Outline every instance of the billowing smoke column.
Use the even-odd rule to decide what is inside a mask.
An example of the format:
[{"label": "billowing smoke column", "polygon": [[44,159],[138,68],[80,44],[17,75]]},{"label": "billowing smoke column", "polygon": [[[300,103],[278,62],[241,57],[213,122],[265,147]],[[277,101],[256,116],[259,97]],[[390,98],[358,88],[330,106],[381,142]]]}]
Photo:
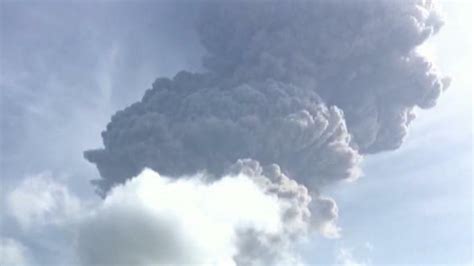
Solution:
[{"label": "billowing smoke column", "polygon": [[[206,3],[197,28],[203,45],[208,50],[202,64],[209,70],[205,73],[180,72],[173,79],[159,78],[145,94],[142,100],[115,114],[102,135],[105,148],[87,151],[84,157],[97,165],[102,178],[96,182],[103,193],[137,175],[146,167],[166,176],[179,177],[205,171],[210,177],[209,183],[218,179],[240,163],[254,164],[253,169],[259,169],[260,165],[273,169],[272,175],[283,176],[302,189],[308,187],[313,198],[312,213],[302,215],[329,235],[337,235],[337,228],[330,222],[337,218],[337,209],[333,200],[319,196],[318,188],[341,180],[357,178],[360,174],[358,166],[363,155],[399,148],[414,117],[413,108],[429,108],[434,106],[441,92],[449,86],[449,79],[440,75],[430,62],[416,51],[417,47],[439,31],[443,23],[433,3],[428,0],[392,1],[333,0],[327,1],[258,1]],[[249,243],[264,243],[257,232],[240,237],[242,255],[234,257],[237,264],[248,265],[257,259],[251,255],[275,257],[271,249],[248,248]],[[287,193],[283,192],[276,197],[284,197]]]},{"label": "billowing smoke column", "polygon": [[449,85],[449,80],[439,76],[429,61],[416,53],[414,49],[440,30],[443,23],[432,2],[421,0],[396,1],[392,0],[342,0],[324,1],[275,1],[271,4],[266,1],[255,3],[228,3],[209,9],[199,27],[202,42],[209,52],[203,64],[219,77],[224,77],[236,84],[272,79],[289,83],[317,92],[328,106],[336,106],[344,111],[344,117],[353,139],[352,145],[362,153],[371,153],[399,147],[406,132],[406,127],[413,118],[411,112],[414,107],[428,108],[433,106],[441,91]]},{"label": "billowing smoke column", "polygon": [[179,176],[204,170],[218,176],[237,160],[243,158],[256,159],[265,165],[275,163],[279,165],[292,176],[297,177],[309,184],[325,183],[354,176],[359,156],[356,150],[350,146],[350,138],[345,125],[342,111],[336,107],[327,107],[315,91],[269,79],[265,81],[245,83],[234,87],[225,87],[213,85],[208,76],[181,72],[173,80],[159,79],[154,83],[154,88],[146,93],[142,101],[131,106],[113,116],[112,121],[103,135],[106,149],[90,151],[85,154],[90,161],[96,162],[103,177],[102,185],[106,188],[136,175],[146,166],[169,176]]}]

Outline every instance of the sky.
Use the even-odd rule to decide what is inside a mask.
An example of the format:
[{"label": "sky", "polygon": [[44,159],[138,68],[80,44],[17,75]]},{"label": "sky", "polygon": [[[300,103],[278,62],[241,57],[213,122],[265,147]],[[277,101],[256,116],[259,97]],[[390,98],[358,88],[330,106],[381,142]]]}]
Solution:
[{"label": "sky", "polygon": [[[21,2],[2,1],[0,10],[1,104],[1,231],[3,262],[28,265],[56,265],[76,263],[74,250],[64,247],[88,245],[89,238],[76,239],[74,230],[79,222],[79,232],[88,233],[81,219],[69,218],[95,206],[99,206],[97,219],[87,220],[92,228],[102,228],[101,222],[121,214],[123,202],[137,203],[136,212],[145,207],[143,219],[131,220],[131,224],[155,221],[167,207],[147,209],[147,198],[126,198],[146,190],[148,184],[159,187],[165,194],[168,189],[181,189],[153,183],[149,178],[155,173],[149,173],[111,194],[105,206],[89,181],[101,178],[97,168],[83,157],[83,151],[102,147],[101,133],[114,113],[139,100],[157,77],[172,77],[181,70],[203,71],[201,60],[207,48],[202,45],[194,26],[198,3],[139,2]],[[398,150],[366,155],[361,165],[363,174],[357,181],[345,181],[320,188],[322,194],[335,199],[338,210],[337,227],[342,229],[336,238],[313,232],[296,246],[307,265],[472,265],[473,257],[472,232],[472,122],[472,4],[467,1],[442,1],[440,5],[445,18],[445,26],[418,50],[431,58],[440,70],[452,78],[451,86],[441,96],[434,108],[427,110],[415,109],[417,119],[413,122],[403,145]],[[192,233],[191,237],[199,250],[189,256],[214,255],[206,245],[217,244],[226,255],[228,243],[220,238],[202,242],[202,235]],[[254,196],[256,205],[266,210],[271,209],[273,199],[281,197],[278,193],[272,198],[261,197],[242,176],[242,184],[235,189]],[[183,181],[182,187],[196,187],[203,190],[225,191],[227,181],[220,182],[214,190],[196,180],[192,185]],[[204,202],[200,205],[188,205],[167,211],[178,216],[191,210],[207,208],[210,203]],[[274,220],[258,217],[244,222],[258,228],[272,228]],[[84,248],[79,251],[83,265],[100,261]],[[221,227],[223,234],[242,222],[233,220],[231,213],[229,223]],[[202,232],[214,224],[203,217],[200,226]],[[242,205],[236,203],[235,208],[250,216]],[[101,262],[117,262],[105,255]],[[151,237],[148,245],[160,245]],[[216,206],[219,214],[226,213],[224,208]],[[300,230],[292,225],[291,230]]]}]

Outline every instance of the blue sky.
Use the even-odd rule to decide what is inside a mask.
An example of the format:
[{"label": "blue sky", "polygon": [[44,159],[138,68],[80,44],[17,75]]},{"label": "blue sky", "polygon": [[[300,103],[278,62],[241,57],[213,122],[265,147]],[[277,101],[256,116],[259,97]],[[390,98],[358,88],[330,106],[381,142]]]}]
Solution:
[{"label": "blue sky", "polygon": [[[180,69],[199,70],[203,50],[192,28],[193,9],[184,13],[176,11],[174,6],[161,3],[140,5],[123,2],[113,5],[109,3],[94,4],[2,2],[1,15],[1,86],[2,137],[0,162],[2,187],[1,196],[3,205],[5,196],[26,177],[47,172],[81,198],[98,201],[88,180],[99,178],[96,169],[82,158],[82,151],[101,145],[100,133],[114,112],[138,100],[157,76],[173,76]],[[326,188],[325,193],[335,198],[339,208],[339,226],[343,229],[340,239],[326,239],[316,236],[301,247],[308,263],[330,264],[350,262],[371,265],[471,265],[473,260],[472,231],[473,218],[472,205],[472,54],[472,3],[448,1],[441,3],[446,19],[446,26],[423,49],[436,63],[441,70],[453,78],[452,86],[441,97],[436,107],[427,111],[417,110],[417,116],[404,145],[396,151],[368,156],[363,163],[364,176],[355,182]],[[40,248],[45,243],[54,243],[57,236],[51,228],[51,239],[33,240],[21,234],[19,227],[2,211],[2,236],[21,239],[32,247],[30,253],[38,262],[49,264],[54,258]]]}]

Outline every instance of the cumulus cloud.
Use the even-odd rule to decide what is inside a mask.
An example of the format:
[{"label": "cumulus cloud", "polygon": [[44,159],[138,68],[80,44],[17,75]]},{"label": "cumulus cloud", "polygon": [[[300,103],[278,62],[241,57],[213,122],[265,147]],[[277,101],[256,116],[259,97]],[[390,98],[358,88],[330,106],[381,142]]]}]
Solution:
[{"label": "cumulus cloud", "polygon": [[46,173],[36,175],[25,178],[16,188],[9,192],[6,198],[7,213],[16,220],[23,230],[35,229],[37,227],[49,224],[60,224],[71,219],[71,217],[79,213],[81,207],[79,199],[72,195],[66,186],[54,181],[50,174]]},{"label": "cumulus cloud", "polygon": [[[311,228],[309,206],[311,199],[306,188],[285,176],[275,164],[263,168],[258,162],[251,160],[241,160],[232,166],[228,174],[214,181],[210,181],[203,175],[184,177],[179,179],[163,177],[151,170],[146,170],[137,177],[113,188],[99,207],[95,209],[81,222],[78,235],[78,252],[83,265],[106,265],[110,264],[149,265],[163,264],[170,265],[190,264],[233,265],[281,265],[289,263],[293,265],[301,263],[300,259],[292,247],[292,243],[304,237]],[[320,220],[333,218],[320,216]]]},{"label": "cumulus cloud", "polygon": [[27,257],[27,248],[22,244],[16,240],[11,238],[0,237],[0,264],[6,266],[25,266],[29,265]]},{"label": "cumulus cloud", "polygon": [[[178,178],[169,178],[147,169],[137,176],[113,188],[103,200],[95,204],[81,201],[64,186],[45,174],[28,177],[6,196],[9,213],[24,230],[24,234],[31,235],[43,230],[39,236],[49,238],[48,233],[63,234],[63,237],[53,236],[73,244],[69,250],[61,250],[56,262],[68,261],[85,265],[180,265],[184,264],[229,265],[268,265],[301,264],[301,260],[291,244],[304,238],[310,230],[319,229],[311,220],[321,223],[332,223],[334,218],[331,212],[310,212],[310,202],[315,199],[315,206],[327,200],[322,197],[311,197],[306,187],[284,175],[277,165],[261,166],[257,161],[246,159],[231,165],[225,175],[215,180],[204,173]],[[12,239],[4,239],[5,262],[18,261],[7,265],[19,265],[27,248]],[[66,254],[73,257],[66,259],[61,257]]]},{"label": "cumulus cloud", "polygon": [[[252,229],[264,235],[280,235],[283,225],[280,220],[281,212],[277,198],[265,195],[249,177],[239,176],[232,178],[227,177],[208,185],[198,178],[182,179],[173,181],[150,170],[145,170],[142,174],[126,183],[113,189],[104,202],[81,226],[78,244],[81,259],[84,265],[109,265],[124,264],[128,265],[189,264],[231,265],[234,257],[238,251],[233,243],[239,238],[238,231]],[[121,251],[118,255],[117,250]]]}]

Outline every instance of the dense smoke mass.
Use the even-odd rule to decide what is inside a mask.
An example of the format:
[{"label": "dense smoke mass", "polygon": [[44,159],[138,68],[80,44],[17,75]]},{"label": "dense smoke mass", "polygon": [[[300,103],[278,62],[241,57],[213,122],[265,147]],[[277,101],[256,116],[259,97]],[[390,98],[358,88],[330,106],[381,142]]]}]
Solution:
[{"label": "dense smoke mass", "polygon": [[[176,76],[174,80],[160,79],[155,82],[153,89],[148,91],[141,102],[133,105],[114,116],[103,136],[106,149],[86,153],[87,158],[98,163],[98,165],[107,187],[137,174],[146,166],[166,175],[177,176],[194,173],[203,170],[219,176],[233,163],[242,158],[251,158],[259,161],[265,165],[275,163],[310,186],[355,176],[359,157],[356,151],[349,145],[350,137],[346,129],[342,112],[336,107],[327,108],[314,91],[272,80],[248,83],[228,88],[221,88],[202,86],[206,77],[183,72]],[[315,180],[314,173],[321,177]]]},{"label": "dense smoke mass", "polygon": [[199,28],[201,39],[209,53],[203,64],[219,76],[234,80],[236,84],[253,80],[273,79],[288,82],[317,92],[328,106],[335,105],[344,111],[349,131],[354,137],[353,143],[363,154],[397,148],[401,143],[411,120],[413,107],[429,108],[433,106],[441,91],[449,85],[449,79],[440,76],[430,62],[415,52],[416,47],[438,32],[443,22],[432,1],[414,0],[402,1],[384,0],[380,1],[348,0],[330,1],[284,1],[249,3],[226,3],[207,9]]},{"label": "dense smoke mass", "polygon": [[[443,24],[442,18],[431,1],[416,0],[400,1],[387,0],[373,1],[329,1],[222,1],[202,4],[202,14],[196,26],[203,46],[207,52],[203,59],[204,73],[179,72],[174,78],[158,78],[140,101],[116,113],[102,134],[104,147],[84,152],[86,159],[97,165],[101,178],[95,182],[103,195],[147,168],[178,180],[197,173],[205,173],[209,184],[219,181],[225,174],[239,169],[249,176],[266,176],[251,181],[264,186],[265,193],[281,198],[292,197],[291,203],[303,208],[291,208],[282,221],[290,231],[274,236],[248,229],[239,231],[238,252],[232,258],[237,265],[271,265],[284,261],[293,264],[293,257],[287,260],[278,256],[279,250],[286,250],[294,239],[294,228],[316,229],[328,237],[336,237],[339,231],[334,222],[339,214],[334,200],[319,195],[320,188],[339,181],[356,179],[360,174],[359,164],[363,155],[398,148],[406,136],[409,124],[415,119],[414,108],[433,108],[442,91],[449,86],[449,78],[442,76],[429,60],[418,52],[417,48],[440,30]],[[275,186],[268,178],[279,180]]]},{"label": "dense smoke mass", "polygon": [[255,159],[264,165],[276,163],[290,176],[311,187],[316,187],[347,178],[356,178],[359,174],[358,165],[362,154],[397,148],[401,144],[414,117],[413,108],[432,108],[441,92],[449,85],[449,79],[441,76],[428,60],[416,52],[416,47],[438,32],[443,23],[432,1],[275,1],[206,3],[197,27],[203,46],[208,50],[203,62],[209,72],[203,73],[180,72],[173,79],[159,78],[145,94],[142,100],[115,114],[103,134],[104,148],[86,152],[86,158],[97,165],[102,177],[98,182],[99,188],[105,192],[112,186],[138,174],[145,166],[169,176],[178,176],[203,171],[218,176],[238,159],[247,158]]}]

